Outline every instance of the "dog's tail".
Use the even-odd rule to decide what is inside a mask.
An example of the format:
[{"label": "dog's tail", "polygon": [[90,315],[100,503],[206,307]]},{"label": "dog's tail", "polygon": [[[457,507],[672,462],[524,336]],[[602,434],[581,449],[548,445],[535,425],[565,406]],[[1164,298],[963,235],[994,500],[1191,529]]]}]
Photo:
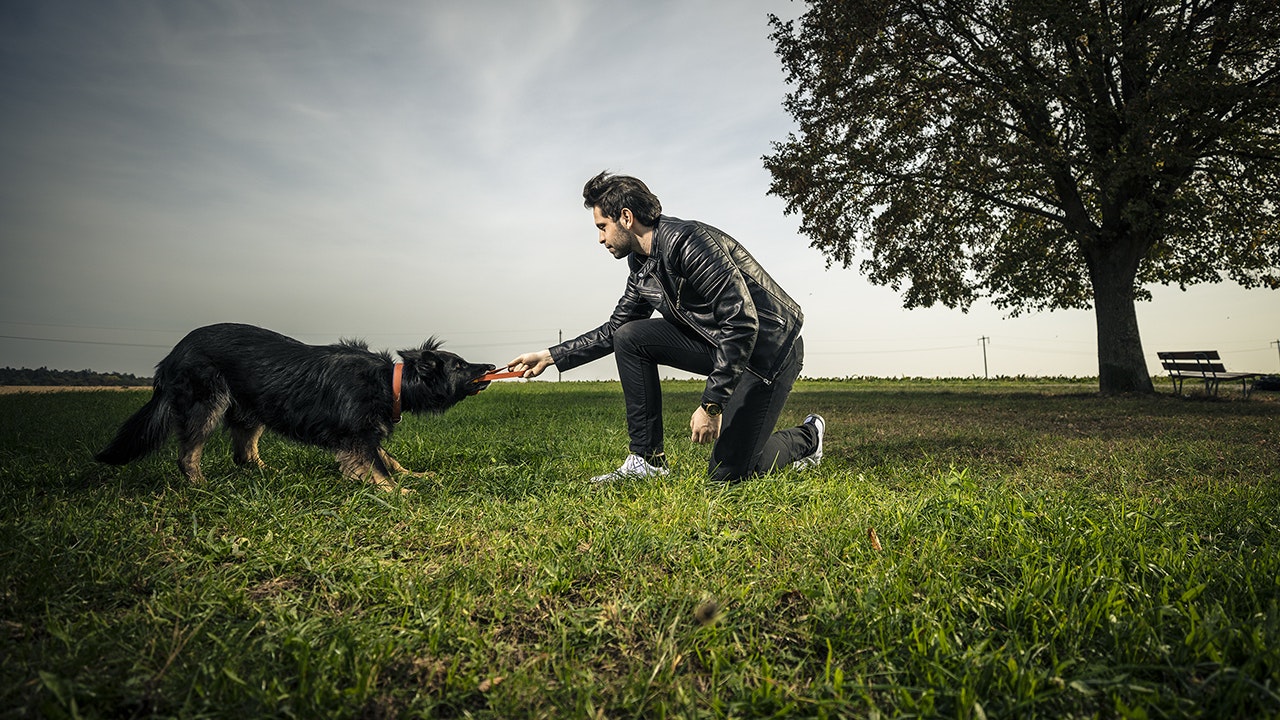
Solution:
[{"label": "dog's tail", "polygon": [[172,425],[172,413],[163,392],[157,387],[151,399],[140,409],[126,420],[110,444],[94,457],[97,461],[113,465],[123,465],[147,455],[159,448],[165,441],[170,433]]}]

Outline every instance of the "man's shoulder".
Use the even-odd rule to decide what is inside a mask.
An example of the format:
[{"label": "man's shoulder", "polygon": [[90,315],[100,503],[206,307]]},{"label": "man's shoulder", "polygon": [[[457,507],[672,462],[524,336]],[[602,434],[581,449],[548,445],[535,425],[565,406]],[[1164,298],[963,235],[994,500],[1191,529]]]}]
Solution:
[{"label": "man's shoulder", "polygon": [[679,219],[663,215],[661,217],[655,237],[655,244],[659,255],[668,257],[694,253],[700,253],[710,250],[727,250],[737,245],[737,241],[720,229],[701,221]]},{"label": "man's shoulder", "polygon": [[670,237],[678,236],[686,234],[692,231],[702,223],[666,215],[660,215],[655,234]]},{"label": "man's shoulder", "polygon": [[690,242],[699,243],[713,242],[722,244],[727,241],[732,241],[731,237],[726,233],[713,226],[701,221],[691,220],[685,220],[663,215],[660,219],[655,236],[660,244],[664,244],[669,248],[677,244],[682,244]]}]

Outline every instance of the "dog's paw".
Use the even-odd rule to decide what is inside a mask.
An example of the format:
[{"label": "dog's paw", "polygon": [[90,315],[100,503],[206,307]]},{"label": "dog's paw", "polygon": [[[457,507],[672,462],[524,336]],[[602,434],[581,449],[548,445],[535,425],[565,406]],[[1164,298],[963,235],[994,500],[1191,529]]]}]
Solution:
[{"label": "dog's paw", "polygon": [[372,484],[379,489],[388,493],[397,493],[401,495],[405,495],[414,494],[413,490],[395,482],[390,478],[382,480],[373,480]]}]

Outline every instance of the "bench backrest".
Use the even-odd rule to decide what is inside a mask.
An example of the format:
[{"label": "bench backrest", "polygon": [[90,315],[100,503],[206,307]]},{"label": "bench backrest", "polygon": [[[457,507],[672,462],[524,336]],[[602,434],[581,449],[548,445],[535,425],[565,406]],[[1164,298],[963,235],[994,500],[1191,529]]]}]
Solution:
[{"label": "bench backrest", "polygon": [[1172,372],[1205,373],[1225,373],[1226,369],[1220,359],[1218,351],[1173,351],[1157,353],[1165,370]]}]

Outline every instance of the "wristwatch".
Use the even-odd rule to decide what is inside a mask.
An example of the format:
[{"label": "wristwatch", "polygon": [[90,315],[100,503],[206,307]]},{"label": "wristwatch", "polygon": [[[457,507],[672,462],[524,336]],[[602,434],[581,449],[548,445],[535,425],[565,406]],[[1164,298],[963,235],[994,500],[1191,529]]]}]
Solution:
[{"label": "wristwatch", "polygon": [[720,404],[712,402],[705,402],[701,406],[708,416],[715,417],[722,414],[723,410]]}]

